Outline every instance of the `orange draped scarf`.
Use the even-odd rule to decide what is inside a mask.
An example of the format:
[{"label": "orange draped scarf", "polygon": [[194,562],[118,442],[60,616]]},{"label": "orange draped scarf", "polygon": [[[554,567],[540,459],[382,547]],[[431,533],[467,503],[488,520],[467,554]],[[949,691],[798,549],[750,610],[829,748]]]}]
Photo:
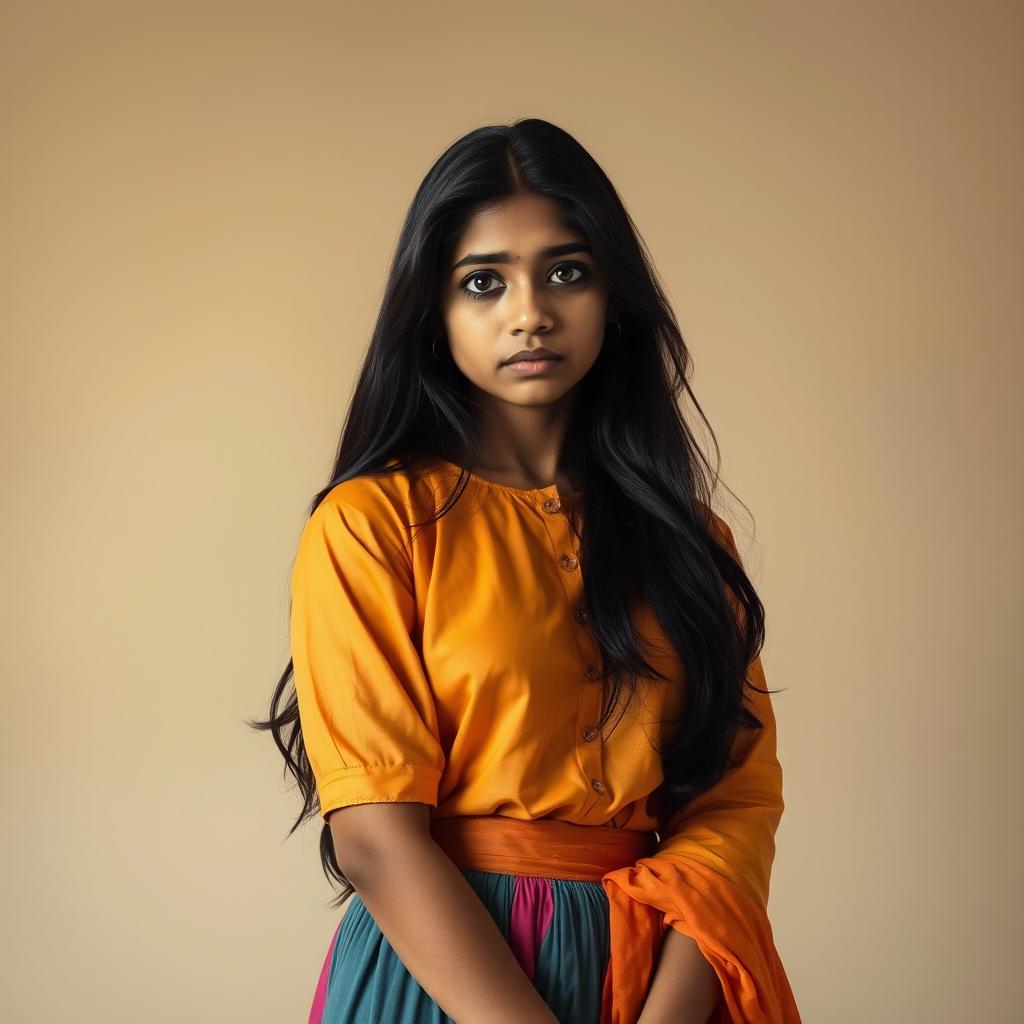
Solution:
[{"label": "orange draped scarf", "polygon": [[653,856],[656,833],[581,825],[554,819],[523,820],[489,814],[485,816],[431,817],[431,835],[458,867],[503,873],[601,882],[609,902],[609,958],[603,982],[601,1024],[637,1024],[659,957],[667,925],[693,938],[716,972],[724,995],[711,1019],[714,1024],[801,1024],[798,1010],[775,946],[766,913],[751,896],[706,866],[679,858]]}]

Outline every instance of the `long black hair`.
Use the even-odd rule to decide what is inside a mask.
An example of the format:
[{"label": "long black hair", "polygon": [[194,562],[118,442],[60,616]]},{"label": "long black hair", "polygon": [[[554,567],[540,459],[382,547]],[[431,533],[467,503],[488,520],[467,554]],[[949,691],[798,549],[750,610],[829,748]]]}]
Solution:
[{"label": "long black hair", "polygon": [[[478,424],[467,382],[445,346],[438,302],[443,272],[468,221],[478,210],[515,194],[532,193],[554,199],[564,224],[585,237],[616,301],[621,329],[610,331],[593,366],[579,383],[564,452],[583,480],[583,503],[579,553],[588,616],[610,686],[602,726],[627,687],[627,701],[635,694],[637,676],[662,678],[643,656],[632,615],[633,601],[645,600],[685,665],[686,695],[677,729],[661,751],[665,778],[657,796],[670,814],[715,784],[733,763],[730,754],[738,729],[764,727],[744,702],[746,686],[765,694],[748,677],[749,666],[764,644],[764,607],[740,562],[715,532],[710,508],[718,476],[696,444],[678,403],[685,392],[708,429],[720,462],[717,440],[689,385],[691,357],[639,233],[607,175],[574,137],[547,120],[533,118],[472,130],[447,148],[426,174],[405,217],[377,319],[343,427],[329,481],[310,503],[310,515],[334,486],[350,477],[416,469],[424,458],[437,455],[463,466],[475,450]],[[272,694],[268,719],[247,724],[270,732],[298,786],[304,805],[289,835],[306,819],[320,816],[317,791],[303,742],[291,659]],[[342,884],[338,905],[354,890],[338,866],[329,824],[323,823],[319,848],[325,873]],[[463,473],[443,506],[417,527],[435,522],[451,508],[467,482]]]}]

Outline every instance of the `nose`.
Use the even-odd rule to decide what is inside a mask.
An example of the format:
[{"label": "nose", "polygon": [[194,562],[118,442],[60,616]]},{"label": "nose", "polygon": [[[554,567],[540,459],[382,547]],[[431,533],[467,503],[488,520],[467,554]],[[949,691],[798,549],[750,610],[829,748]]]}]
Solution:
[{"label": "nose", "polygon": [[553,325],[553,319],[542,298],[542,291],[529,284],[522,287],[511,304],[511,313],[510,332],[514,335],[525,334],[529,335],[549,331]]}]

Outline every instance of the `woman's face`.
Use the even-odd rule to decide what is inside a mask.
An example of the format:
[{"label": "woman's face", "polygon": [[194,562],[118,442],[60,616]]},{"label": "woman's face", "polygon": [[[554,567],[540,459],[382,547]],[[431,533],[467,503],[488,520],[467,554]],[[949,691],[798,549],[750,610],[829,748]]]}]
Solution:
[{"label": "woman's face", "polygon": [[[561,225],[554,200],[533,194],[517,195],[475,215],[456,244],[450,266],[444,268],[440,309],[453,360],[473,385],[495,398],[518,405],[542,405],[556,402],[582,379],[599,355],[610,314],[605,281],[582,236]],[[507,360],[522,350],[533,351],[541,347],[558,358],[541,362],[529,361],[517,368]]]}]

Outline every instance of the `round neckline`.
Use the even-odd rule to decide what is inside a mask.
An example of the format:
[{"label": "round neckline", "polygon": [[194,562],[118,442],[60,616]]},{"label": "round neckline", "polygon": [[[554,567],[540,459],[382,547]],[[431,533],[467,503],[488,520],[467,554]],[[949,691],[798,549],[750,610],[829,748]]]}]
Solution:
[{"label": "round neckline", "polygon": [[564,499],[580,498],[583,493],[582,488],[561,493],[555,483],[544,486],[529,488],[521,488],[493,481],[446,459],[439,456],[435,456],[438,462],[455,472],[465,474],[469,479],[489,488],[509,493],[528,497],[535,496],[552,496]]}]

